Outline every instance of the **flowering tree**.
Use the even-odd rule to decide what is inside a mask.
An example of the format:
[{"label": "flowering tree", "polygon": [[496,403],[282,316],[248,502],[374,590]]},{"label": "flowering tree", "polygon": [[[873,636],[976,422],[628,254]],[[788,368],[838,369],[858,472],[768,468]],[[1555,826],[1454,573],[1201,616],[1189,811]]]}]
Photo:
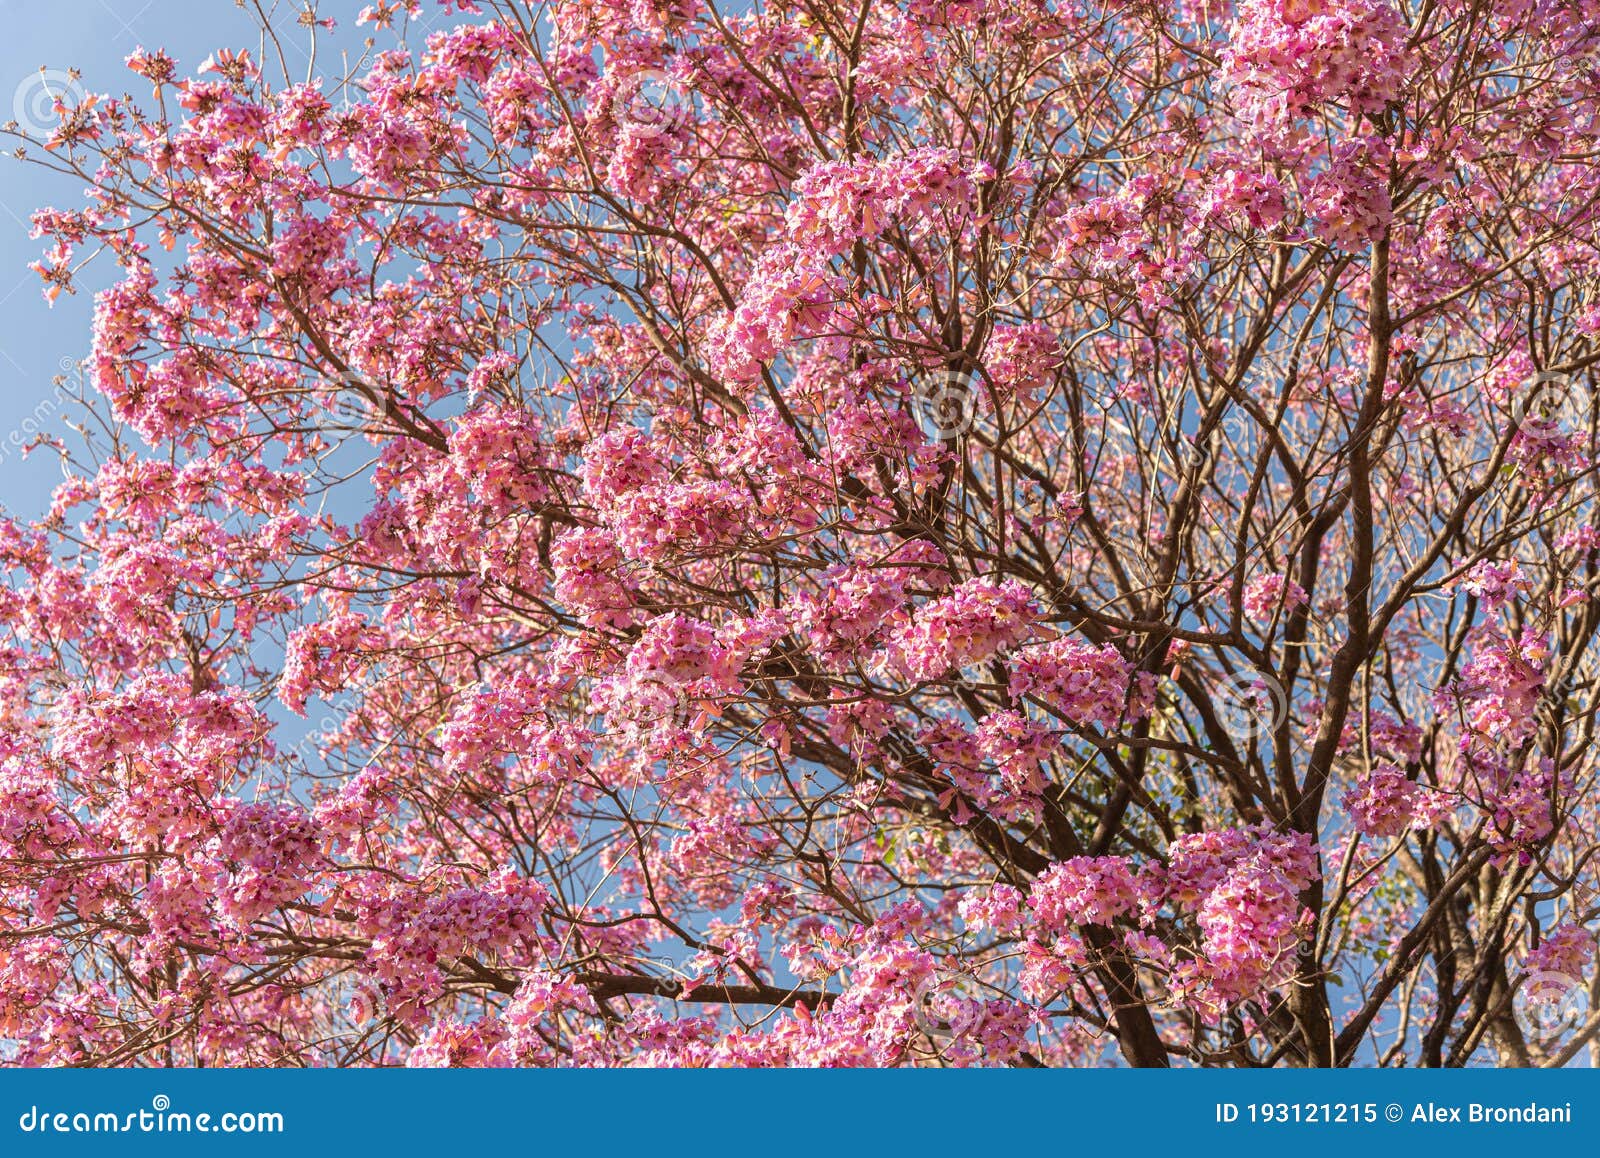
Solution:
[{"label": "flowering tree", "polygon": [[1600,283],[1599,34],[1589,7],[1549,0],[1194,0],[1108,4],[1028,0],[448,3],[454,26],[406,48],[420,2],[371,7],[372,51],[345,77],[290,76],[283,37],[327,37],[315,12],[189,70],[157,50],[135,52],[132,96],[64,95],[25,157],[87,182],[83,206],[37,212],[47,294],[71,293],[100,254],[89,390],[102,429],[37,522],[0,522],[7,715],[0,729],[0,1038],[17,1064],[1026,1065],[1564,1065],[1600,1043],[1592,642],[1600,622],[1594,383]]}]

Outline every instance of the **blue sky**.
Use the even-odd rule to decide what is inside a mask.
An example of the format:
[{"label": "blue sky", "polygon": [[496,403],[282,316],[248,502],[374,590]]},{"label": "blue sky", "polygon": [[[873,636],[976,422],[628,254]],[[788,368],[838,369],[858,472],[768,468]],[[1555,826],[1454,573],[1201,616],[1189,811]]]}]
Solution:
[{"label": "blue sky", "polygon": [[[16,447],[40,431],[79,443],[68,422],[73,417],[53,379],[87,353],[94,290],[115,279],[117,272],[111,261],[98,261],[79,277],[79,293],[50,305],[43,299],[40,279],[27,266],[42,253],[42,241],[29,237],[29,214],[46,204],[75,207],[83,201],[81,184],[6,157],[0,160],[0,507],[17,516],[35,516],[46,508],[50,490],[62,478],[58,459],[46,450],[24,459]],[[48,99],[41,96],[41,66],[49,70],[44,80],[60,85],[68,68],[79,68],[84,90],[148,96],[148,85],[125,69],[123,61],[135,47],[164,47],[187,73],[218,47],[248,48],[255,57],[260,42],[251,0],[243,7],[227,0],[0,0],[0,121],[35,122],[50,115]],[[338,20],[334,41],[358,52],[371,29],[354,26],[361,0],[335,0],[318,4],[319,13]],[[290,28],[300,3],[278,3],[277,25]],[[319,56],[319,72],[330,77],[339,70],[337,52]],[[433,23],[439,6],[429,2],[424,17]],[[303,59],[289,61],[291,69],[304,66]]]}]

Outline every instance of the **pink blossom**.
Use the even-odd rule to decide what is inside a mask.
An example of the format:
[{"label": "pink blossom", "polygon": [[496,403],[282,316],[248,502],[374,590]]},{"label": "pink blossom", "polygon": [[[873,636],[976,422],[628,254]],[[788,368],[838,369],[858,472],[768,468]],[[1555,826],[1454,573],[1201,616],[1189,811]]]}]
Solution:
[{"label": "pink blossom", "polygon": [[1366,778],[1344,795],[1343,804],[1360,832],[1381,837],[1396,837],[1419,825],[1431,822],[1446,808],[1440,797],[1407,777],[1401,768],[1386,764],[1378,767]]},{"label": "pink blossom", "polygon": [[1243,608],[1246,614],[1259,623],[1268,623],[1300,606],[1306,605],[1308,601],[1305,591],[1297,584],[1279,572],[1256,576],[1245,587],[1243,597]]},{"label": "pink blossom", "polygon": [[1111,645],[1095,648],[1067,636],[1049,643],[1035,644],[1019,649],[1012,664],[1011,691],[1016,696],[1035,696],[1078,725],[1096,724],[1108,730],[1138,714],[1138,703],[1129,700],[1133,674],[1130,666]]},{"label": "pink blossom", "polygon": [[1054,865],[1035,882],[1029,900],[1041,923],[1059,931],[1079,924],[1109,924],[1117,917],[1131,912],[1137,904],[1138,895],[1133,874],[1126,859],[1118,857],[1076,857]]},{"label": "pink blossom", "polygon": [[[1574,985],[1585,984],[1589,966],[1595,954],[1595,939],[1593,933],[1571,921],[1563,923],[1548,931],[1537,947],[1528,953],[1524,961],[1525,968],[1532,973],[1568,979]],[[1562,993],[1556,986],[1545,984],[1530,993],[1530,1001],[1550,1001],[1558,998]]]},{"label": "pink blossom", "polygon": [[1037,615],[1033,594],[1026,586],[1012,579],[999,584],[977,578],[959,586],[948,595],[924,605],[890,641],[889,651],[896,668],[915,679],[934,679],[955,669],[982,661],[1029,638]]}]

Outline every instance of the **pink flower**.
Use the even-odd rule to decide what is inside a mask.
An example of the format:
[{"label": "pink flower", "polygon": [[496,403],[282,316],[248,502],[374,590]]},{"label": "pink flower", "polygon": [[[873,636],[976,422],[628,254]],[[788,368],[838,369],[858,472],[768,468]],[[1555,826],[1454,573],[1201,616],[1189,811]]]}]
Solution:
[{"label": "pink flower", "polygon": [[496,1019],[485,1018],[468,1024],[448,1018],[431,1026],[407,1055],[406,1066],[413,1068],[478,1068],[505,1065],[500,1048],[508,1036],[506,1028]]},{"label": "pink flower", "polygon": [[1362,138],[1337,145],[1327,169],[1312,180],[1305,194],[1306,211],[1316,221],[1318,234],[1337,249],[1354,252],[1366,248],[1371,242],[1387,233],[1392,215],[1388,173],[1390,154],[1389,146],[1379,138]]},{"label": "pink flower", "polygon": [[1244,862],[1205,897],[1198,914],[1210,988],[1221,1001],[1237,1000],[1257,994],[1260,990],[1283,982],[1294,970],[1296,948],[1308,930],[1303,917],[1311,915],[1299,905],[1295,886],[1288,876],[1266,862],[1253,859]]},{"label": "pink flower", "polygon": [[1463,589],[1482,599],[1487,610],[1493,612],[1498,610],[1522,592],[1531,588],[1532,583],[1523,573],[1519,563],[1514,560],[1503,562],[1484,560],[1475,565],[1458,583]]},{"label": "pink flower", "polygon": [[1126,859],[1119,857],[1076,857],[1053,865],[1034,882],[1029,901],[1043,926],[1062,932],[1075,925],[1086,924],[1110,925],[1116,917],[1132,912],[1139,900],[1134,875]]},{"label": "pink flower", "polygon": [[899,219],[914,218],[941,206],[952,206],[972,201],[975,191],[973,180],[955,149],[924,148],[880,160],[824,162],[803,173],[794,187],[798,196],[788,214],[788,234],[803,251],[834,256],[844,252],[855,240],[875,236]]},{"label": "pink flower", "polygon": [[969,927],[1005,934],[1014,933],[1020,928],[1026,916],[1023,906],[1026,899],[1021,891],[1010,885],[1000,884],[965,893],[957,908]]},{"label": "pink flower", "polygon": [[1419,825],[1430,823],[1449,810],[1447,800],[1405,776],[1404,770],[1386,763],[1376,768],[1370,776],[1344,794],[1343,803],[1358,830],[1369,835],[1394,838]]},{"label": "pink flower", "polygon": [[1300,586],[1279,572],[1254,577],[1245,587],[1243,595],[1243,609],[1250,618],[1261,624],[1270,623],[1281,614],[1285,615],[1308,602],[1306,593]]},{"label": "pink flower", "polygon": [[1143,703],[1139,688],[1134,687],[1134,702],[1130,704],[1131,667],[1111,645],[1095,648],[1066,636],[1053,642],[1028,646],[1019,650],[1013,662],[1010,686],[1013,696],[1035,696],[1078,725],[1096,724],[1109,730],[1138,715]]},{"label": "pink flower", "polygon": [[949,595],[926,604],[889,642],[889,656],[896,667],[911,678],[928,681],[948,674],[953,670],[983,661],[1003,649],[1012,647],[1029,637],[1037,615],[1033,593],[1016,579],[998,583],[975,578],[954,589]]},{"label": "pink flower", "polygon": [[1589,967],[1595,952],[1595,937],[1590,931],[1569,920],[1548,931],[1537,948],[1528,953],[1524,962],[1525,970],[1538,976],[1539,984],[1530,984],[1529,1001],[1536,1003],[1547,1003],[1557,1000],[1572,987],[1585,984]]},{"label": "pink flower", "polygon": [[302,896],[309,887],[313,867],[318,859],[319,835],[311,817],[296,807],[258,803],[233,806],[218,831],[217,854],[229,871],[220,898],[223,914],[241,928],[286,902]]},{"label": "pink flower", "polygon": [[1401,13],[1383,0],[1240,0],[1223,59],[1223,75],[1238,86],[1237,98],[1245,111],[1259,126],[1275,129],[1323,104],[1342,101],[1354,112],[1378,112],[1401,92],[1413,64],[1406,52],[1407,27]]}]

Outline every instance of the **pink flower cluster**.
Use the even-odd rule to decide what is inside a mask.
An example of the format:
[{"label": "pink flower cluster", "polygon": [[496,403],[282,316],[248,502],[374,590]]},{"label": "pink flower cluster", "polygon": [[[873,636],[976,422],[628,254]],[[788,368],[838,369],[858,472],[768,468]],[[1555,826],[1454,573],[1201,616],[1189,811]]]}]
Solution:
[{"label": "pink flower cluster", "polygon": [[406,1056],[407,1068],[482,1068],[509,1065],[501,1048],[509,1035],[498,1019],[486,1018],[467,1023],[453,1018],[444,1018],[430,1026]]},{"label": "pink flower cluster", "polygon": [[1280,614],[1280,606],[1285,615],[1308,602],[1306,593],[1299,585],[1280,573],[1271,573],[1254,577],[1244,588],[1242,606],[1246,614],[1258,623],[1268,623]]},{"label": "pink flower cluster", "polygon": [[648,625],[628,655],[628,671],[636,680],[661,681],[677,687],[706,681],[719,687],[732,686],[744,656],[720,640],[716,628],[710,623],[685,615],[673,613],[658,617]]},{"label": "pink flower cluster", "polygon": [[1238,86],[1240,103],[1247,115],[1264,127],[1281,127],[1325,104],[1342,101],[1353,113],[1378,112],[1401,92],[1412,66],[1406,50],[1407,28],[1402,13],[1384,0],[1240,0],[1223,60],[1223,75]]},{"label": "pink flower cluster", "polygon": [[1335,148],[1327,168],[1311,180],[1304,197],[1306,212],[1316,223],[1318,234],[1335,248],[1349,252],[1360,251],[1388,231],[1392,216],[1389,176],[1390,149],[1381,138],[1362,138],[1343,143]]},{"label": "pink flower cluster", "polygon": [[[1127,948],[1169,971],[1173,993],[1211,1010],[1284,983],[1293,969],[1295,952],[1307,933],[1309,913],[1299,903],[1299,893],[1321,875],[1316,845],[1303,833],[1281,833],[1265,825],[1180,836],[1170,846],[1166,863],[1150,862],[1137,869],[1127,857],[1076,857],[1053,865],[1033,883],[1028,903],[1040,929],[1055,939],[1056,951],[1035,963],[1044,970],[1032,984],[1066,983],[1064,969],[1084,952],[1070,931],[1084,925],[1110,926],[1120,918],[1136,919],[1146,930],[1126,929]],[[1176,962],[1173,946],[1148,930],[1163,907],[1194,918],[1199,943]],[[982,917],[992,903],[985,897],[972,901],[972,911]]]},{"label": "pink flower cluster", "polygon": [[1257,230],[1270,230],[1283,221],[1288,212],[1286,189],[1276,176],[1242,160],[1210,174],[1202,204],[1206,217],[1228,226]]},{"label": "pink flower cluster", "polygon": [[421,885],[395,883],[384,889],[365,883],[358,910],[359,924],[372,946],[365,964],[388,997],[393,1012],[414,1024],[426,1023],[425,1005],[443,992],[445,967],[466,952],[517,954],[537,945],[539,919],[551,899],[546,888],[509,870],[501,870],[480,886],[465,886],[432,895]]},{"label": "pink flower cluster", "polygon": [[556,539],[551,548],[555,595],[581,613],[584,623],[594,626],[626,626],[632,619],[632,596],[624,568],[624,559],[615,534],[603,527],[586,527],[569,530]]},{"label": "pink flower cluster", "polygon": [[[1577,922],[1567,921],[1550,930],[1544,937],[1537,948],[1528,953],[1523,965],[1531,973],[1569,979],[1575,985],[1585,984],[1596,946],[1594,934]],[[1530,994],[1530,1001],[1553,1000],[1560,996],[1561,987],[1542,985]]]},{"label": "pink flower cluster", "polygon": [[1476,564],[1459,581],[1460,587],[1481,599],[1489,612],[1495,612],[1532,586],[1531,581],[1523,574],[1520,564],[1514,560],[1504,561],[1485,560]]},{"label": "pink flower cluster", "polygon": [[1029,904],[1045,927],[1056,932],[1064,932],[1077,925],[1088,924],[1110,925],[1115,918],[1133,912],[1140,899],[1140,893],[1128,861],[1124,857],[1104,856],[1100,857],[1078,857],[1057,863],[1034,881],[1029,897]]},{"label": "pink flower cluster", "polygon": [[498,766],[503,759],[514,756],[533,784],[564,785],[589,763],[592,734],[566,721],[552,720],[544,703],[549,688],[538,679],[514,672],[508,677],[462,698],[437,735],[445,769],[479,784],[484,770]]},{"label": "pink flower cluster", "polygon": [[668,469],[643,431],[633,427],[608,432],[589,441],[585,448],[580,472],[585,494],[598,508],[611,508],[623,494],[665,479]]},{"label": "pink flower cluster", "polygon": [[965,922],[974,929],[987,930],[1004,935],[1012,934],[1020,929],[1025,919],[1024,905],[1027,899],[1020,889],[1006,884],[997,884],[984,889],[967,891],[958,903],[958,911]]},{"label": "pink flower cluster", "polygon": [[1061,738],[1057,731],[1014,710],[1003,710],[988,714],[973,731],[978,750],[997,767],[1002,788],[1006,793],[1034,795],[1043,792],[1046,785],[1042,770],[1043,763],[1061,747]]},{"label": "pink flower cluster", "polygon": [[760,256],[733,309],[715,325],[709,352],[718,370],[737,383],[756,382],[761,368],[787,349],[797,337],[815,334],[824,328],[836,304],[847,296],[837,277],[818,267],[819,256],[793,244],[770,248]]},{"label": "pink flower cluster", "polygon": [[983,361],[989,377],[1003,395],[1029,401],[1047,387],[1062,362],[1062,345],[1060,335],[1045,323],[1033,322],[1021,325],[1000,325],[995,327],[985,348]]},{"label": "pink flower cluster", "polygon": [[1368,777],[1344,794],[1343,804],[1359,832],[1375,836],[1389,838],[1399,836],[1415,827],[1432,823],[1448,810],[1448,799],[1407,777],[1403,769],[1391,764],[1379,765]]},{"label": "pink flower cluster", "polygon": [[873,237],[898,220],[905,222],[939,207],[972,203],[975,195],[974,177],[957,151],[945,148],[922,148],[889,158],[823,162],[802,174],[795,184],[797,199],[789,208],[788,237],[805,252],[837,256],[859,239]]},{"label": "pink flower cluster", "polygon": [[1264,859],[1250,858],[1239,863],[1202,901],[1197,914],[1205,956],[1204,989],[1219,1003],[1245,999],[1286,981],[1295,966],[1295,952],[1308,931],[1311,912],[1299,904],[1298,891],[1310,882],[1306,876],[1293,877]]},{"label": "pink flower cluster", "polygon": [[926,604],[890,640],[888,654],[894,667],[914,680],[930,680],[986,659],[1029,638],[1038,615],[1032,590],[1014,579],[999,583],[975,578],[955,588],[950,594]]},{"label": "pink flower cluster", "polygon": [[1544,681],[1541,666],[1548,660],[1548,644],[1531,625],[1513,640],[1491,627],[1479,633],[1475,647],[1458,680],[1438,693],[1437,699],[1443,706],[1458,707],[1465,715],[1468,728],[1479,740],[1517,744],[1533,732]]},{"label": "pink flower cluster", "polygon": [[733,544],[747,525],[750,514],[748,495],[732,482],[706,480],[642,487],[619,496],[610,517],[620,548],[630,557],[660,561],[679,551],[702,551]]},{"label": "pink flower cluster", "polygon": [[309,887],[312,872],[319,858],[320,838],[312,817],[299,807],[265,803],[239,804],[231,809],[218,828],[217,851],[228,871],[219,891],[220,911],[239,929],[286,902],[301,897]]},{"label": "pink flower cluster", "polygon": [[1543,757],[1533,764],[1497,778],[1485,786],[1497,847],[1505,851],[1521,847],[1524,858],[1529,855],[1525,847],[1544,839],[1553,829],[1553,791],[1555,776],[1548,757]]},{"label": "pink flower cluster", "polygon": [[346,612],[332,614],[295,632],[287,641],[285,659],[277,690],[280,700],[293,711],[303,715],[309,695],[314,691],[330,694],[343,691],[374,662],[370,651],[382,637],[358,615]]},{"label": "pink flower cluster", "polygon": [[848,660],[853,650],[869,643],[884,623],[907,599],[906,586],[913,573],[907,568],[853,564],[828,569],[819,579],[820,592],[802,592],[793,603],[796,623],[816,651],[825,658]]},{"label": "pink flower cluster", "polygon": [[1141,713],[1147,689],[1142,682],[1134,686],[1132,667],[1110,644],[1097,648],[1070,637],[1022,648],[1015,654],[1009,688],[1014,696],[1034,696],[1080,727],[1096,724],[1109,731]]}]

